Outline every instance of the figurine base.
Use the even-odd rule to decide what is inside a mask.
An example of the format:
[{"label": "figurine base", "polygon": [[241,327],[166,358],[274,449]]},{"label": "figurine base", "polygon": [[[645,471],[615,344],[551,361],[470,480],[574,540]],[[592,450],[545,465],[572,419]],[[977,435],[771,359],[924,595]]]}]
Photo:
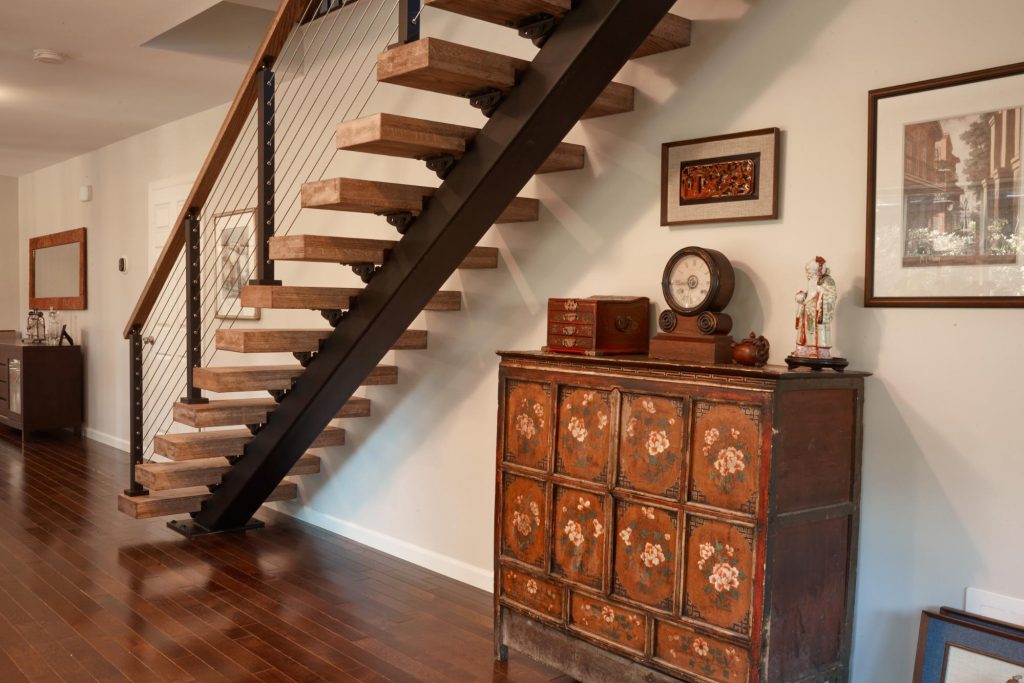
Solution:
[{"label": "figurine base", "polygon": [[835,357],[829,358],[823,358],[801,357],[791,355],[784,359],[789,369],[792,370],[798,367],[807,367],[819,372],[825,369],[832,369],[838,372],[843,372],[845,368],[849,365],[849,361],[844,358]]}]

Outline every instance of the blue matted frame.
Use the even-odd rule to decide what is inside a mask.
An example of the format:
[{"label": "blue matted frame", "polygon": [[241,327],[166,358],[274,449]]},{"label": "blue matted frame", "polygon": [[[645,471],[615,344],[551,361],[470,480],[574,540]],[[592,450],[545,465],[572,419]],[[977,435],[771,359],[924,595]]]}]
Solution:
[{"label": "blue matted frame", "polygon": [[917,655],[913,683],[944,683],[946,656],[949,645],[954,645],[1016,665],[1024,666],[1024,629],[1013,625],[988,619],[957,610],[945,608],[939,613],[926,611],[922,613]]}]

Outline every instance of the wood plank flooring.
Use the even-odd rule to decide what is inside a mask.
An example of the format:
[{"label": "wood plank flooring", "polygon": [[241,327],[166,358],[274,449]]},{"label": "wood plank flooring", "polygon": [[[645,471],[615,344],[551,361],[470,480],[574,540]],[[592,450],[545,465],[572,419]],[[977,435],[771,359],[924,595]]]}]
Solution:
[{"label": "wood plank flooring", "polygon": [[268,510],[258,515],[269,524],[263,531],[188,541],[165,529],[165,520],[134,521],[116,512],[116,494],[126,486],[127,454],[91,441],[67,436],[47,437],[21,448],[20,434],[0,427],[0,681],[92,681],[437,682],[485,681],[526,683],[570,680],[515,653],[506,665],[492,661],[491,595]]}]

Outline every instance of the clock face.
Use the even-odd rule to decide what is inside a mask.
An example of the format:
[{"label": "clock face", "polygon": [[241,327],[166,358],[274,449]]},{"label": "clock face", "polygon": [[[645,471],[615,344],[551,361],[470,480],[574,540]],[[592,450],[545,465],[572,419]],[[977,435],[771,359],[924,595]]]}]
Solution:
[{"label": "clock face", "polygon": [[696,310],[708,299],[711,293],[713,276],[710,266],[698,254],[686,254],[674,264],[669,275],[671,297],[681,309],[690,310]]},{"label": "clock face", "polygon": [[662,282],[664,296],[669,307],[678,314],[686,316],[696,316],[706,311],[721,311],[729,302],[732,296],[735,280],[733,268],[728,259],[718,251],[697,247],[686,247],[675,253],[669,260],[664,271]]}]

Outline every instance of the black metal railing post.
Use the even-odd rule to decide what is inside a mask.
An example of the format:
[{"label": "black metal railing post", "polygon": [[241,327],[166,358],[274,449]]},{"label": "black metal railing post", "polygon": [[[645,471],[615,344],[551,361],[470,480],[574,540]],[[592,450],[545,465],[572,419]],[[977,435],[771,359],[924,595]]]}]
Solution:
[{"label": "black metal railing post", "polygon": [[399,5],[399,44],[406,44],[420,40],[420,26],[421,0],[400,0]]},{"label": "black metal railing post", "polygon": [[275,76],[272,69],[272,62],[268,59],[262,65],[258,78],[257,118],[258,132],[257,138],[258,148],[257,198],[256,227],[257,260],[256,279],[250,283],[261,285],[281,285],[275,278],[274,262],[270,258],[269,243],[275,232]]},{"label": "black metal railing post", "polygon": [[136,479],[136,466],[142,463],[144,454],[143,415],[143,373],[142,350],[142,335],[140,326],[134,326],[129,335],[130,356],[129,361],[130,399],[130,487],[124,490],[125,495],[132,497],[148,495],[149,491],[142,486]]},{"label": "black metal railing post", "polygon": [[202,366],[202,318],[201,295],[202,284],[201,255],[201,233],[198,211],[193,208],[188,215],[187,222],[185,258],[186,268],[186,334],[187,338],[186,355],[186,391],[180,402],[188,404],[201,404],[209,402],[194,385],[193,370]]}]

